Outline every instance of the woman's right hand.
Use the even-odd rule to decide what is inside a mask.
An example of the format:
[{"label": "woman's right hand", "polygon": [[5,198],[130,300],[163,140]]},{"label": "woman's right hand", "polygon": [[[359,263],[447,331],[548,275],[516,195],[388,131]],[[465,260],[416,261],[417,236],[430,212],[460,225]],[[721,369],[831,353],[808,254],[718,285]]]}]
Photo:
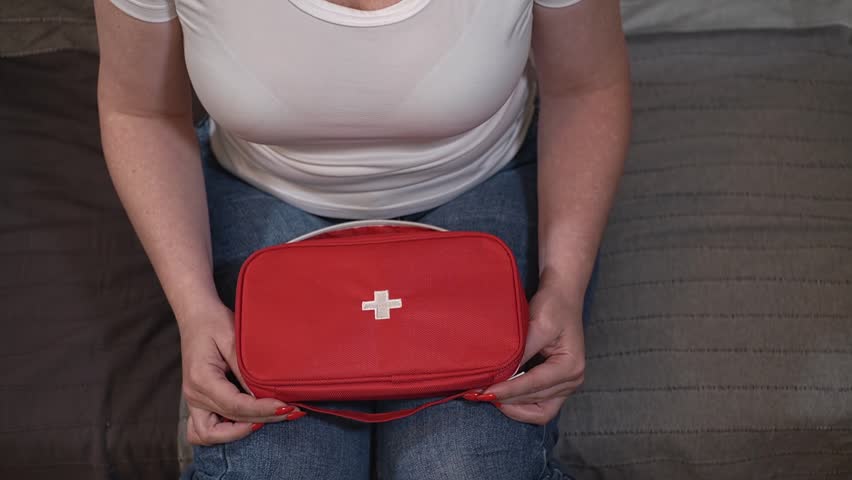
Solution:
[{"label": "woman's right hand", "polygon": [[183,379],[183,393],[188,405],[189,413],[187,432],[188,442],[197,445],[208,445],[231,442],[246,436],[264,424],[301,418],[303,413],[276,399],[257,399],[250,395],[242,392],[226,377],[228,371],[233,372],[241,384],[246,386],[238,369],[236,358],[233,312],[219,301],[214,303],[180,320]]}]

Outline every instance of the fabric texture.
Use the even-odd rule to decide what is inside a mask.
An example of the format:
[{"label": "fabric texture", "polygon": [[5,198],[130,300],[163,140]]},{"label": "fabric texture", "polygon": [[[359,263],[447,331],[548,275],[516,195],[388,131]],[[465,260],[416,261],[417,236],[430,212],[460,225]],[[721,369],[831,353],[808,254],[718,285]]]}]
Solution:
[{"label": "fabric texture", "polygon": [[78,50],[97,53],[98,47],[92,0],[1,0],[0,5],[0,58],[70,50]]},{"label": "fabric texture", "polygon": [[[622,13],[625,30],[630,33],[673,31],[730,30],[740,28],[805,28],[840,24],[852,27],[852,2],[844,0],[637,0],[622,0]],[[5,0],[0,7],[0,57],[22,55],[72,49],[96,52],[98,47],[91,0]],[[163,21],[175,15],[172,2],[156,2],[154,9],[168,14],[163,18],[151,18],[152,21]],[[538,5],[559,7],[572,5],[571,0],[555,1],[539,0]]]},{"label": "fabric texture", "polygon": [[568,401],[561,420],[559,458],[579,479],[758,478],[852,478],[852,194],[852,82],[852,29],[644,36],[630,39],[634,85],[634,132],[626,170],[601,250],[598,284],[586,331],[588,359],[585,386]]},{"label": "fabric texture", "polygon": [[159,23],[166,22],[177,17],[176,4],[175,0],[111,0],[116,6],[129,15],[135,18],[146,22]]},{"label": "fabric texture", "polygon": [[848,0],[622,0],[622,13],[625,31],[629,34],[657,32],[688,32],[718,30],[784,28],[808,28],[835,25],[843,25],[852,27],[852,3]]},{"label": "fabric texture", "polygon": [[[116,6],[130,15],[140,20],[148,22],[163,22],[168,21],[178,16],[176,9],[177,0],[111,0]],[[338,6],[326,0],[289,0],[294,3],[314,11],[332,11],[353,10],[350,8]],[[534,3],[551,8],[560,8],[576,4],[583,0],[534,0]],[[418,9],[432,0],[400,0],[401,5],[389,7],[381,10],[394,10],[393,15],[398,11],[408,9],[409,4],[416,4]],[[383,12],[369,11],[357,14],[363,18],[372,18],[383,15]]]},{"label": "fabric texture", "polygon": [[[478,232],[440,232],[428,229],[351,227],[349,236],[303,240],[256,251],[242,266],[235,305],[236,355],[243,381],[256,397],[274,397],[286,402],[330,400],[394,399],[442,395],[489,386],[506,380],[518,371],[524,351],[529,316],[524,289],[520,282],[513,254],[499,238]],[[482,331],[489,331],[489,341],[482,342]],[[287,341],[297,337],[306,341]]]},{"label": "fabric texture", "polygon": [[[533,18],[533,0],[519,0],[494,8],[488,0],[405,0],[384,9],[363,11],[320,0],[262,0],[248,5],[231,2],[177,2],[187,66],[195,89],[214,122],[211,137],[213,151],[227,170],[257,187],[305,211],[326,217],[355,219],[388,218],[434,208],[478,185],[506,165],[520,148],[533,111],[536,86],[532,69],[528,68]],[[111,0],[132,15],[139,0]],[[563,1],[547,3],[552,7],[567,4]]]},{"label": "fabric texture", "polygon": [[[518,423],[507,418],[491,405],[456,400],[405,419],[374,427],[310,415],[294,422],[270,424],[242,440],[225,445],[197,448],[196,462],[184,472],[183,480],[203,480],[219,478],[238,480],[271,479],[303,480],[328,479],[367,480],[371,478],[386,480],[415,480],[438,479],[469,480],[486,478],[496,480],[569,480],[549,459],[546,453],[557,439],[554,422],[545,427]],[[363,410],[412,408],[419,400],[377,402],[375,406],[359,402],[323,404],[328,407]],[[377,461],[371,470],[371,457]]]},{"label": "fabric texture", "polygon": [[111,185],[101,153],[95,91],[99,58],[89,53],[63,52],[0,60],[0,273],[0,324],[4,329],[0,342],[0,479],[97,479],[120,478],[153,479],[177,477],[175,429],[180,380],[180,360],[177,328],[159,284]]}]

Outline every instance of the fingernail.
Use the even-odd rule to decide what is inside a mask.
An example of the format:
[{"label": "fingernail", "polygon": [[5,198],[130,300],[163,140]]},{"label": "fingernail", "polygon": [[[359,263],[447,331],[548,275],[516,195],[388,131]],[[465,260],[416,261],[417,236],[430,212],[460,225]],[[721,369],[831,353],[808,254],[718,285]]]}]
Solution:
[{"label": "fingernail", "polygon": [[493,402],[497,400],[497,398],[495,394],[489,393],[485,393],[487,394],[481,394],[477,396],[475,400],[477,401],[484,402]]},{"label": "fingernail", "polygon": [[299,419],[307,415],[306,412],[302,411],[298,411],[289,414],[284,418],[288,421],[294,421]]},{"label": "fingernail", "polygon": [[495,407],[499,408],[502,407],[502,403],[495,401],[492,402],[492,403]]},{"label": "fingernail", "polygon": [[252,423],[251,430],[253,432],[255,432],[261,429],[265,425],[262,423],[254,423],[253,425]]},{"label": "fingernail", "polygon": [[461,397],[464,399],[470,401],[477,401],[480,394],[473,392],[468,392],[470,393],[466,393]]},{"label": "fingernail", "polygon": [[290,406],[286,406],[284,407],[280,407],[275,411],[274,415],[277,416],[283,416],[288,414],[294,411],[295,407]]}]

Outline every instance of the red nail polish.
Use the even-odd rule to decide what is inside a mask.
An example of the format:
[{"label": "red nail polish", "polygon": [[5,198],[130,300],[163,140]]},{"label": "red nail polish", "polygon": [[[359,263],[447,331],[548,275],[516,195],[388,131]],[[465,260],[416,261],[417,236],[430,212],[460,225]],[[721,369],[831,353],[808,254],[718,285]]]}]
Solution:
[{"label": "red nail polish", "polygon": [[479,394],[474,392],[468,392],[470,393],[466,393],[461,397],[464,399],[470,401],[477,401],[479,396]]},{"label": "red nail polish", "polygon": [[476,401],[485,402],[493,402],[497,400],[496,394],[488,393],[486,394],[481,394],[476,397]]},{"label": "red nail polish", "polygon": [[283,416],[288,414],[294,411],[295,409],[294,407],[290,406],[286,406],[284,407],[280,407],[275,411],[274,415],[277,416]]},{"label": "red nail polish", "polygon": [[299,419],[307,415],[306,412],[302,411],[298,411],[296,412],[290,413],[290,414],[286,416],[286,420],[289,421],[294,421]]},{"label": "red nail polish", "polygon": [[253,425],[252,423],[251,430],[253,432],[255,432],[261,429],[265,425],[262,423],[254,423]]},{"label": "red nail polish", "polygon": [[493,404],[493,405],[498,408],[502,407],[502,403],[495,401],[491,403]]}]

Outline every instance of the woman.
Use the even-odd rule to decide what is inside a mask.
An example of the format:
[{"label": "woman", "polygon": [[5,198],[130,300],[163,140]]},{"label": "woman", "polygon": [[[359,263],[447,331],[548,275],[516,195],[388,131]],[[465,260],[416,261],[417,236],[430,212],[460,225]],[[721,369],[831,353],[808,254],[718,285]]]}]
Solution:
[{"label": "woman", "polygon": [[[547,454],[555,439],[554,421],[567,396],[581,383],[584,370],[582,324],[583,299],[625,154],[629,125],[629,80],[618,0],[257,0],[249,2],[182,0],[96,0],[101,50],[99,97],[104,147],[111,176],[176,314],[181,334],[185,396],[189,407],[188,437],[198,447],[191,478],[369,478],[371,468],[386,479],[470,478],[513,479],[564,478]],[[239,376],[235,359],[232,305],[238,267],[251,252],[345,219],[394,218],[416,220],[455,230],[481,230],[501,236],[514,251],[533,299],[525,360],[538,353],[545,361],[519,378],[493,386],[471,401],[452,402],[397,422],[370,427],[304,414],[274,399],[256,399],[240,391],[227,375]],[[195,131],[191,122],[191,82],[212,119]],[[411,401],[384,401],[334,405],[371,411],[405,408]]]}]

